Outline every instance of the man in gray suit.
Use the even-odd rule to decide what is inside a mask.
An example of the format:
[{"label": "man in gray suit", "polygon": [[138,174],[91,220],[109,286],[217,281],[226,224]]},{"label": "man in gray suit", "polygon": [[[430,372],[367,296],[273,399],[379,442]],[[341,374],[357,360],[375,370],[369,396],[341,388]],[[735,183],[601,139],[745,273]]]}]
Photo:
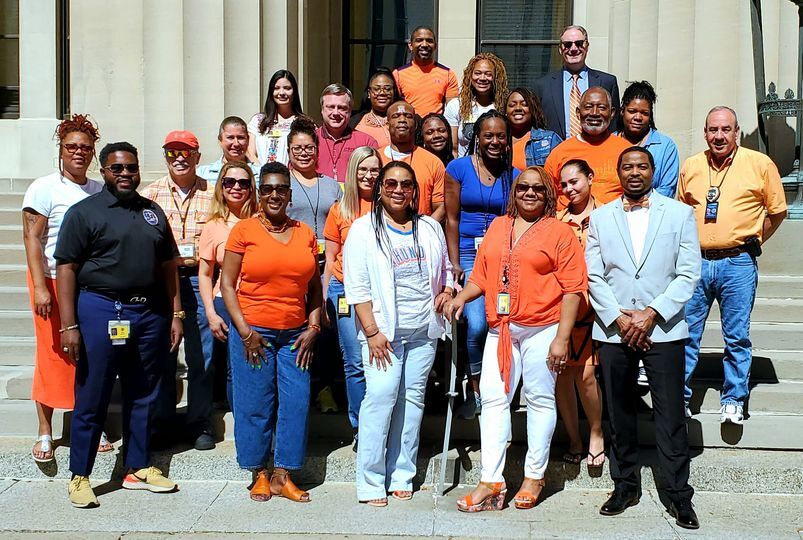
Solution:
[{"label": "man in gray suit", "polygon": [[684,411],[684,345],[689,332],[683,311],[700,278],[701,258],[696,225],[692,208],[651,190],[655,161],[646,149],[635,146],[624,150],[619,159],[617,170],[625,195],[592,212],[586,248],[590,299],[596,314],[592,337],[600,343],[599,355],[611,428],[610,472],[616,488],[600,509],[602,515],[617,515],[638,502],[641,494],[637,421],[638,406],[637,373],[639,361],[643,361],[647,373],[654,414],[659,463],[665,478],[670,501],[669,510],[680,527],[696,529],[699,523],[691,502],[693,490],[688,483],[690,461]]},{"label": "man in gray suit", "polygon": [[587,89],[597,86],[604,88],[611,94],[613,109],[616,113],[611,127],[613,131],[617,131],[620,103],[619,89],[616,76],[605,72],[589,68],[585,63],[589,48],[588,33],[582,26],[573,25],[565,27],[560,38],[559,49],[563,62],[562,69],[549,73],[535,82],[534,89],[540,100],[543,112],[547,121],[547,127],[565,140],[575,136],[580,132],[581,127],[575,113],[580,97]]}]

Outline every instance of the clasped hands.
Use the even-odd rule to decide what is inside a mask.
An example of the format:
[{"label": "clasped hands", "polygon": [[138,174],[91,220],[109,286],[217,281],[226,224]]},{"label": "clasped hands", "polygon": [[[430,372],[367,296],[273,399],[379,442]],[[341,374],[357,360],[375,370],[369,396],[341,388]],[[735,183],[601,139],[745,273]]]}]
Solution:
[{"label": "clasped hands", "polygon": [[649,336],[657,321],[658,314],[653,308],[649,307],[642,310],[637,310],[619,309],[623,313],[616,320],[623,343],[635,350],[646,351],[650,349],[652,345],[652,341]]}]

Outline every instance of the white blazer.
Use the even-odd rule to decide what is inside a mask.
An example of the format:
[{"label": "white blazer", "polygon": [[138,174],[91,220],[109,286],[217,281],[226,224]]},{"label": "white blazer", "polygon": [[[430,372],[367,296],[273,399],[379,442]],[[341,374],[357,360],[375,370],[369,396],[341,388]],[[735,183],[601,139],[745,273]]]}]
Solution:
[{"label": "white blazer", "polygon": [[[355,220],[350,229],[344,246],[343,259],[343,269],[345,294],[348,304],[353,305],[371,301],[373,312],[378,328],[390,341],[394,340],[397,317],[394,274],[390,257],[391,248],[383,237],[384,249],[380,249],[376,241],[374,217],[372,212]],[[428,216],[421,216],[418,225],[418,240],[426,255],[431,290],[430,315],[428,330],[428,336],[433,339],[442,338],[445,332],[445,326],[442,316],[434,311],[434,299],[445,286],[453,287],[452,267],[447,252],[445,237],[440,224]],[[358,338],[364,341],[366,337],[358,319]]]},{"label": "white blazer", "polygon": [[635,260],[630,233],[621,198],[615,200],[591,213],[585,254],[589,276],[590,299],[596,315],[593,330],[593,338],[602,342],[621,343],[621,338],[615,321],[621,314],[620,308],[641,310],[651,306],[659,314],[658,321],[649,337],[656,342],[666,342],[688,338],[688,326],[685,319],[685,305],[691,298],[701,274],[701,256],[697,228],[691,207],[653,191],[650,197],[649,220],[641,260]]}]

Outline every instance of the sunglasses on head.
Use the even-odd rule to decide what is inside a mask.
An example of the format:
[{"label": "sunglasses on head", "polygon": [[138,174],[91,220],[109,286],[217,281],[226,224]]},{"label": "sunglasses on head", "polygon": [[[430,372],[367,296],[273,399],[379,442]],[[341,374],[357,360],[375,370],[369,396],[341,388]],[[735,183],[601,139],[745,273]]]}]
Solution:
[{"label": "sunglasses on head", "polygon": [[561,41],[561,44],[564,49],[570,49],[573,45],[577,47],[578,48],[583,48],[583,47],[585,43],[585,39],[581,39],[583,40],[565,41]]},{"label": "sunglasses on head", "polygon": [[413,191],[414,182],[411,180],[403,180],[400,182],[394,179],[388,179],[383,181],[383,185],[384,189],[390,192],[396,191],[396,189],[400,187],[403,192],[409,192]]},{"label": "sunglasses on head", "polygon": [[87,154],[94,152],[94,147],[90,145],[70,143],[67,143],[62,145],[65,150],[72,154],[74,154],[80,150],[82,153]]},{"label": "sunglasses on head", "polygon": [[165,149],[164,153],[166,158],[171,159],[175,159],[180,156],[184,158],[184,159],[188,159],[197,152],[197,150],[191,149]]},{"label": "sunglasses on head", "polygon": [[259,186],[259,192],[260,196],[265,197],[269,196],[275,191],[278,195],[283,197],[287,195],[290,191],[290,186],[283,184],[277,185],[267,184],[263,184]]},{"label": "sunglasses on head", "polygon": [[136,163],[123,164],[117,163],[109,165],[102,168],[108,170],[114,174],[121,174],[124,170],[132,174],[139,173],[139,165]]},{"label": "sunglasses on head", "polygon": [[516,194],[524,194],[532,189],[534,193],[538,195],[542,195],[546,194],[547,188],[543,184],[539,184],[531,185],[527,184],[517,183],[515,187]]},{"label": "sunglasses on head", "polygon": [[247,190],[251,188],[251,183],[249,179],[238,179],[230,177],[225,177],[221,179],[222,186],[227,189],[232,189],[236,185],[243,190]]}]

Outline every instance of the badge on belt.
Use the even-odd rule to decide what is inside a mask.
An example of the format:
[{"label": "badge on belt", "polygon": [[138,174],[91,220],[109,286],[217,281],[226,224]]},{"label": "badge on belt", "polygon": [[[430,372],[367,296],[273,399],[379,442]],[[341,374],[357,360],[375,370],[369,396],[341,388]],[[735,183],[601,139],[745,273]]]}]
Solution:
[{"label": "badge on belt", "polygon": [[182,258],[195,258],[195,246],[194,242],[190,243],[180,243],[177,245],[179,254]]},{"label": "badge on belt", "polygon": [[130,330],[131,324],[129,320],[121,320],[122,309],[122,305],[119,301],[115,301],[114,307],[117,312],[117,319],[110,320],[108,323],[108,332],[112,345],[125,345],[130,335]]},{"label": "badge on belt", "polygon": [[480,236],[482,237],[475,237],[474,240],[474,246],[475,250],[478,250],[484,239],[484,236]]},{"label": "badge on belt", "polygon": [[350,317],[351,313],[351,307],[346,300],[346,297],[343,295],[337,295],[337,314],[339,318]]},{"label": "badge on belt", "polygon": [[318,255],[320,255],[324,254],[325,250],[325,239],[318,239],[317,242],[317,251]]}]

